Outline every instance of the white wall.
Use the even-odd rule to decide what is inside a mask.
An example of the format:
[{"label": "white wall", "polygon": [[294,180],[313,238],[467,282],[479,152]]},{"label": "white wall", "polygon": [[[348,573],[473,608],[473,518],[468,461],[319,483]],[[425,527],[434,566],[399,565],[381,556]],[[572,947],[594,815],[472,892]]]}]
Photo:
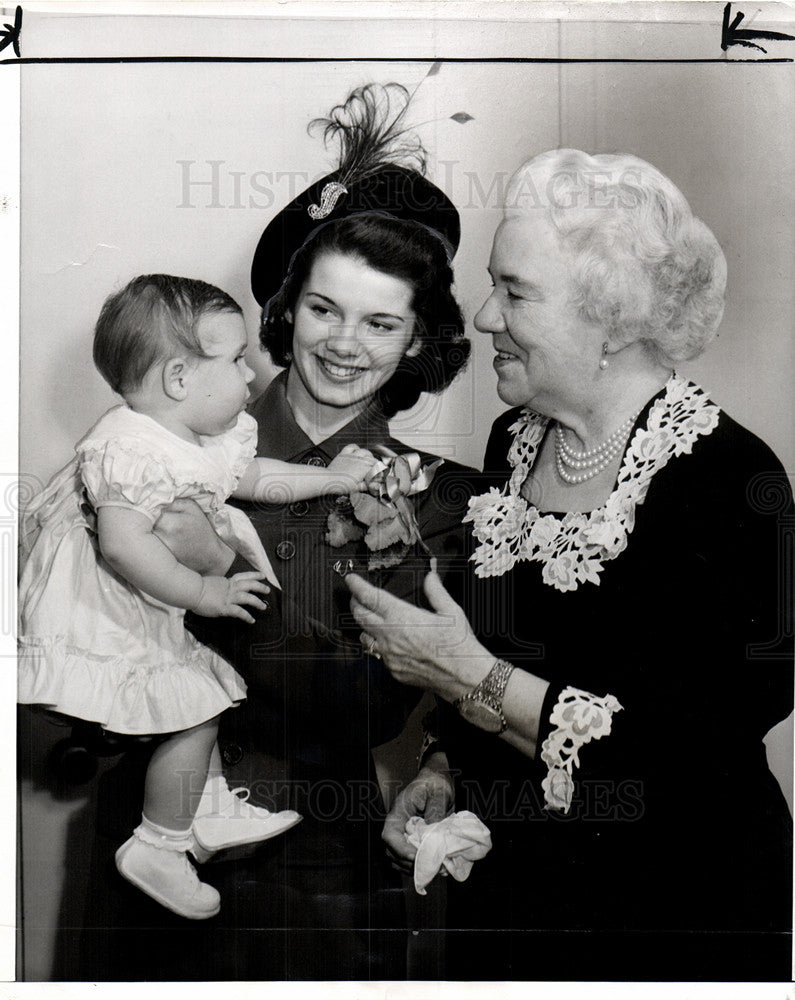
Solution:
[{"label": "white wall", "polygon": [[[256,239],[275,210],[310,179],[328,170],[330,160],[304,126],[360,82],[397,79],[411,86],[422,80],[428,64],[338,64],[308,70],[304,65],[192,65],[40,66],[23,77],[22,383],[21,442],[23,471],[45,479],[69,457],[74,442],[114,399],[90,361],[92,326],[105,296],[136,274],[158,270],[200,277],[228,290],[245,308],[261,386],[273,375],[266,359],[255,354],[257,309],[249,290],[248,271]],[[416,120],[439,119],[420,131],[434,156],[433,175],[461,207],[463,238],[455,269],[461,298],[470,321],[489,288],[485,268],[504,178],[527,156],[559,144],[636,153],[669,174],[723,243],[729,263],[729,297],[719,339],[690,369],[731,414],[769,441],[789,468],[795,468],[793,425],[793,194],[785,167],[793,138],[785,67],[694,66],[446,64],[417,94]],[[489,340],[472,331],[476,352],[471,370],[442,401],[420,403],[418,412],[395,423],[399,435],[479,465],[491,420],[502,409],[495,393]],[[446,119],[459,110],[475,118],[463,126]],[[215,168],[218,184],[186,187],[183,179],[209,181]]]}]

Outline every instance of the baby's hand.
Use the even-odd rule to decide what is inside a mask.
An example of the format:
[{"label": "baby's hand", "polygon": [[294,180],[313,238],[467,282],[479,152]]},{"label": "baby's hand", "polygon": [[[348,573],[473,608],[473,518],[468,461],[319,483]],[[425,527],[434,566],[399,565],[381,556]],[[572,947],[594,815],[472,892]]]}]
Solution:
[{"label": "baby's hand", "polygon": [[199,600],[192,610],[205,617],[217,617],[226,616],[240,619],[250,624],[256,620],[245,609],[244,604],[263,611],[269,606],[256,595],[269,593],[270,587],[262,581],[264,574],[258,572],[250,571],[236,574],[230,578],[218,576],[207,576],[202,578],[202,590]]},{"label": "baby's hand", "polygon": [[350,444],[345,446],[329,465],[327,471],[335,475],[340,481],[340,492],[348,492],[365,488],[364,481],[367,474],[378,467],[382,467],[383,463],[368,450],[354,444]]}]

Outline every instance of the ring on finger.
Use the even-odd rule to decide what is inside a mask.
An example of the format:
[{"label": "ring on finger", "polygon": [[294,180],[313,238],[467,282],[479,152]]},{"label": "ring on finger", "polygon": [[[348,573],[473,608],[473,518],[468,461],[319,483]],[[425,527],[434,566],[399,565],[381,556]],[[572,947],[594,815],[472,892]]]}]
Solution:
[{"label": "ring on finger", "polygon": [[375,658],[381,659],[381,655],[377,648],[377,640],[372,636],[368,635],[365,642],[363,644],[364,652]]}]

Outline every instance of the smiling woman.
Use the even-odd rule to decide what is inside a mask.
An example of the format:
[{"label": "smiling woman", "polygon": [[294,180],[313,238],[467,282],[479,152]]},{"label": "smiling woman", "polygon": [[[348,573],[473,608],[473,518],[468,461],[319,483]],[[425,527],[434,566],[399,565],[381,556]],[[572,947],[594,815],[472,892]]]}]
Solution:
[{"label": "smiling woman", "polygon": [[422,343],[414,337],[415,316],[412,307],[413,289],[401,279],[371,269],[359,258],[327,252],[317,257],[295,307],[293,358],[288,384],[296,402],[305,394],[314,402],[342,410],[341,417],[346,419],[348,408],[357,409],[390,379],[404,356],[416,356]]},{"label": "smiling woman", "polygon": [[[484,462],[494,485],[469,503],[474,568],[459,605],[432,574],[425,590],[437,614],[409,606],[350,574],[353,613],[397,680],[435,692],[439,706],[437,753],[399,795],[384,828],[393,852],[410,862],[418,851],[407,833],[440,789],[450,807],[475,811],[493,830],[493,850],[466,882],[448,887],[448,979],[688,980],[786,978],[791,967],[792,823],[783,794],[764,761],[763,737],[793,709],[792,635],[779,604],[778,582],[790,573],[776,517],[792,518],[792,495],[783,467],[769,448],[678,372],[674,365],[698,355],[715,335],[722,312],[727,266],[719,243],[667,177],[637,157],[564,150],[543,153],[519,168],[509,185],[489,264],[495,286],[475,322],[493,341],[500,399],[515,406],[495,421]],[[514,196],[526,180],[549,195],[517,210]]]},{"label": "smiling woman", "polygon": [[[280,807],[290,801],[305,817],[277,865],[245,865],[226,877],[234,883],[239,912],[228,928],[237,949],[245,927],[282,926],[287,912],[293,931],[284,941],[285,951],[266,954],[253,946],[245,969],[230,969],[236,976],[289,978],[296,967],[304,979],[404,978],[407,946],[400,877],[390,870],[380,843],[383,805],[369,750],[397,736],[420,694],[393,681],[380,662],[362,650],[340,567],[366,570],[370,554],[361,540],[333,547],[325,542],[329,513],[340,505],[314,501],[303,505],[255,506],[247,510],[267,550],[272,553],[283,592],[250,630],[197,621],[197,630],[243,673],[249,684],[249,704],[225,735],[230,744],[247,750],[240,771],[261,789],[274,787],[262,779],[277,779],[284,798],[270,801]],[[346,179],[347,192],[320,227],[310,214],[314,203],[325,203],[333,179],[325,178],[282,211],[263,233],[252,270],[252,286],[264,307],[260,340],[275,362],[287,368],[249,408],[259,425],[259,453],[311,465],[327,465],[347,443],[405,454],[409,449],[390,435],[387,419],[416,403],[422,392],[439,392],[452,382],[469,355],[461,313],[452,291],[451,257],[457,242],[458,214],[442,192],[419,174],[388,163],[359,184]],[[403,564],[379,573],[376,579],[395,593],[417,603],[430,549],[444,570],[463,550],[462,517],[471,490],[471,470],[445,461],[428,488],[410,499],[425,551],[411,551]],[[355,109],[358,100],[388,99],[389,92],[366,88],[352,96],[345,107]],[[281,284],[275,265],[285,257],[290,264]]]},{"label": "smiling woman", "polygon": [[574,297],[570,293],[566,259],[549,222],[541,215],[507,219],[501,223],[492,251],[489,269],[494,285],[493,291],[475,318],[476,326],[494,335],[495,361],[500,399],[511,405],[528,405],[544,413],[553,400],[583,395],[601,372],[598,365],[604,337],[599,328],[582,319]]},{"label": "smiling woman", "polygon": [[[381,662],[363,649],[342,575],[349,567],[367,573],[371,554],[362,538],[349,538],[339,548],[326,542],[330,516],[353,508],[347,497],[269,503],[260,496],[244,506],[281,584],[268,595],[268,609],[246,626],[194,617],[190,628],[245,676],[249,700],[221,736],[221,746],[261,807],[299,812],[304,820],[271,854],[216,866],[213,881],[236,905],[223,910],[210,932],[193,931],[189,948],[180,947],[180,932],[155,926],[145,912],[133,912],[109,890],[107,904],[118,909],[127,928],[104,976],[95,958],[106,953],[89,931],[82,978],[221,979],[405,979],[409,940],[401,877],[391,869],[380,842],[385,808],[370,751],[398,736],[421,694],[394,681]],[[261,237],[252,268],[252,289],[263,310],[260,340],[276,364],[286,368],[248,408],[258,425],[258,456],[331,470],[346,446],[355,445],[405,455],[410,449],[391,435],[388,419],[416,403],[423,392],[442,392],[464,366],[470,353],[461,312],[453,294],[451,262],[459,237],[458,212],[443,192],[416,170],[397,165],[394,152],[367,156],[365,176],[342,167],[301,194],[273,218]],[[464,550],[463,518],[474,472],[448,460],[405,500],[422,543],[407,547],[402,563],[373,571],[376,582],[414,603],[423,603],[421,584],[432,552],[443,573]],[[362,87],[331,114],[359,137],[399,117],[409,98],[402,87]],[[214,546],[202,515],[190,529],[168,536],[168,546],[192,564]],[[120,919],[92,914],[92,926],[114,925]],[[419,453],[410,464],[429,466],[436,457]]]},{"label": "smiling woman", "polygon": [[[284,284],[266,305],[260,340],[276,362],[289,367],[288,392],[295,406],[312,405],[307,417],[313,433],[336,430],[374,400],[388,417],[415,404],[422,391],[437,392],[450,383],[467,359],[470,345],[463,339],[463,318],[451,290],[452,279],[447,246],[433,230],[417,222],[366,212],[336,220],[318,229],[294,255]],[[320,416],[317,405],[329,408]],[[266,232],[262,242],[273,238]]]}]

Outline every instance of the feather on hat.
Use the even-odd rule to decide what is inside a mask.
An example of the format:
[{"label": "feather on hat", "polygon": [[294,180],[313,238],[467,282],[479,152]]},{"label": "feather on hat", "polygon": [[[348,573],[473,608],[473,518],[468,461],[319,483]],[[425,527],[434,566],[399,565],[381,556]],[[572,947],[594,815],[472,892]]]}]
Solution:
[{"label": "feather on hat", "polygon": [[395,82],[385,85],[369,84],[354,90],[344,103],[333,108],[327,117],[312,120],[309,131],[321,131],[325,144],[335,139],[339,144],[338,166],[334,171],[313,184],[282,209],[263,231],[254,255],[251,274],[252,292],[263,308],[279,290],[295,253],[319,227],[350,215],[365,213],[377,213],[418,223],[435,232],[447,247],[451,259],[460,241],[460,224],[457,210],[445,193],[425,177],[427,154],[421,142],[405,123],[411,96],[405,87]]}]

